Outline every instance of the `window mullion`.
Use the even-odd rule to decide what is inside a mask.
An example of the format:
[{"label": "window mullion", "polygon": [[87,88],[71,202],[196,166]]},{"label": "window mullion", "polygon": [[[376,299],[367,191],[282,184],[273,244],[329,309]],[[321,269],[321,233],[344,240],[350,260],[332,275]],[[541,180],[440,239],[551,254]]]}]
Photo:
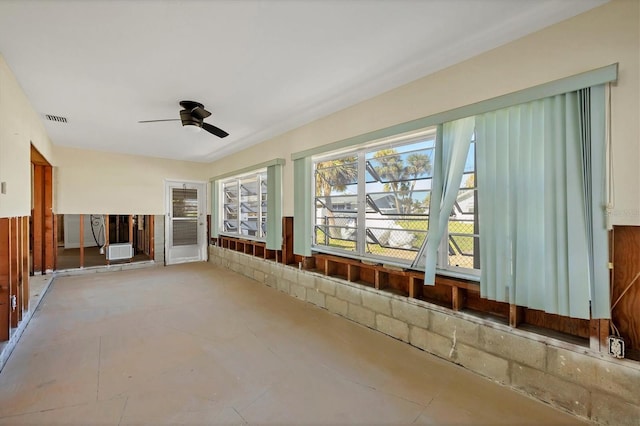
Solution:
[{"label": "window mullion", "polygon": [[358,207],[357,216],[357,253],[364,256],[366,252],[366,173],[366,158],[365,151],[358,151],[358,184],[357,209]]}]

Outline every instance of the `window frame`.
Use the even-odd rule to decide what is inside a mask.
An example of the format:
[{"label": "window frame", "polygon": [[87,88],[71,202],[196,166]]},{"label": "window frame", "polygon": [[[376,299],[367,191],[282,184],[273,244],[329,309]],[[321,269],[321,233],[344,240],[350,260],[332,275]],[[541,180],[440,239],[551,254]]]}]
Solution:
[{"label": "window frame", "polygon": [[[280,250],[282,245],[282,169],[286,161],[280,157],[276,159],[220,175],[210,179],[212,196],[211,213],[210,236],[212,241],[220,236],[225,236],[256,241],[265,242],[268,250]],[[260,237],[242,234],[238,225],[238,232],[232,232],[224,231],[223,223],[224,217],[224,204],[223,183],[235,180],[239,182],[243,179],[250,178],[255,175],[258,184],[266,183],[266,201],[259,197],[260,210],[266,206],[265,228]],[[265,179],[260,182],[257,175],[266,174]],[[261,216],[258,216],[258,227],[262,226]]]},{"label": "window frame", "polygon": [[[268,198],[267,191],[262,192],[262,184],[267,185],[268,176],[266,167],[253,172],[241,174],[222,179],[218,182],[220,186],[219,190],[221,195],[219,207],[220,211],[218,227],[220,235],[241,238],[256,241],[266,241],[266,223],[269,212],[266,205]],[[241,217],[243,206],[248,201],[243,201],[243,183],[256,179],[256,193],[251,195],[256,196],[257,211],[254,211],[256,220],[245,220],[248,222],[256,222],[256,227],[255,231],[258,235],[251,235],[242,233],[242,222],[245,222]],[[229,231],[225,230],[225,218],[226,208],[230,203],[225,203],[225,198],[226,194],[225,185],[230,183],[234,183],[236,187],[236,232]],[[266,210],[265,222],[263,228],[262,221],[264,210]]]}]

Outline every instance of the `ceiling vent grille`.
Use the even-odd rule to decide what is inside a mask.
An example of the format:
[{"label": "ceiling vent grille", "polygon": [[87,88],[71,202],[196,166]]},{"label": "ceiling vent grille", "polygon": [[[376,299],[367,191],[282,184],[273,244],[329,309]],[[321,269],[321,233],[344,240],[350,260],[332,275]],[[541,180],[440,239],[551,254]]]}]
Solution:
[{"label": "ceiling vent grille", "polygon": [[47,120],[57,122],[63,123],[67,123],[68,121],[66,117],[52,115],[46,114],[45,117]]}]

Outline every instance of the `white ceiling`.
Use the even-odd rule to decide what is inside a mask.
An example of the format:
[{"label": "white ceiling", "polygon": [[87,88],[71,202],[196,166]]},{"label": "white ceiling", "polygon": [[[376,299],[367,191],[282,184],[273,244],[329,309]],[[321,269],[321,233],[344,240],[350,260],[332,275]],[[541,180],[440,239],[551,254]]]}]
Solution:
[{"label": "white ceiling", "polygon": [[[206,162],[220,158],[495,47],[604,3],[604,0],[336,0],[150,1],[0,0],[0,53],[4,56],[37,112],[68,117],[66,124],[43,121],[54,144],[100,150]],[[179,122],[139,124],[139,120],[178,118],[179,99],[199,100],[213,115],[205,120],[231,133],[223,140],[204,132],[193,134],[182,129]]]}]

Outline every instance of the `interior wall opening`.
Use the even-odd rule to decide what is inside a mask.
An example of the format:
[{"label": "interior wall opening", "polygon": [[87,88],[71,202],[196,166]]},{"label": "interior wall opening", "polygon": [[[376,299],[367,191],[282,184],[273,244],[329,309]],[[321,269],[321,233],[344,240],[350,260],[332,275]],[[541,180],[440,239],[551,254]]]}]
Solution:
[{"label": "interior wall opening", "polygon": [[92,214],[67,214],[57,216],[57,259],[56,270],[62,270],[101,266],[113,264],[139,262],[154,260],[154,230],[154,217],[150,215],[114,215]]}]

